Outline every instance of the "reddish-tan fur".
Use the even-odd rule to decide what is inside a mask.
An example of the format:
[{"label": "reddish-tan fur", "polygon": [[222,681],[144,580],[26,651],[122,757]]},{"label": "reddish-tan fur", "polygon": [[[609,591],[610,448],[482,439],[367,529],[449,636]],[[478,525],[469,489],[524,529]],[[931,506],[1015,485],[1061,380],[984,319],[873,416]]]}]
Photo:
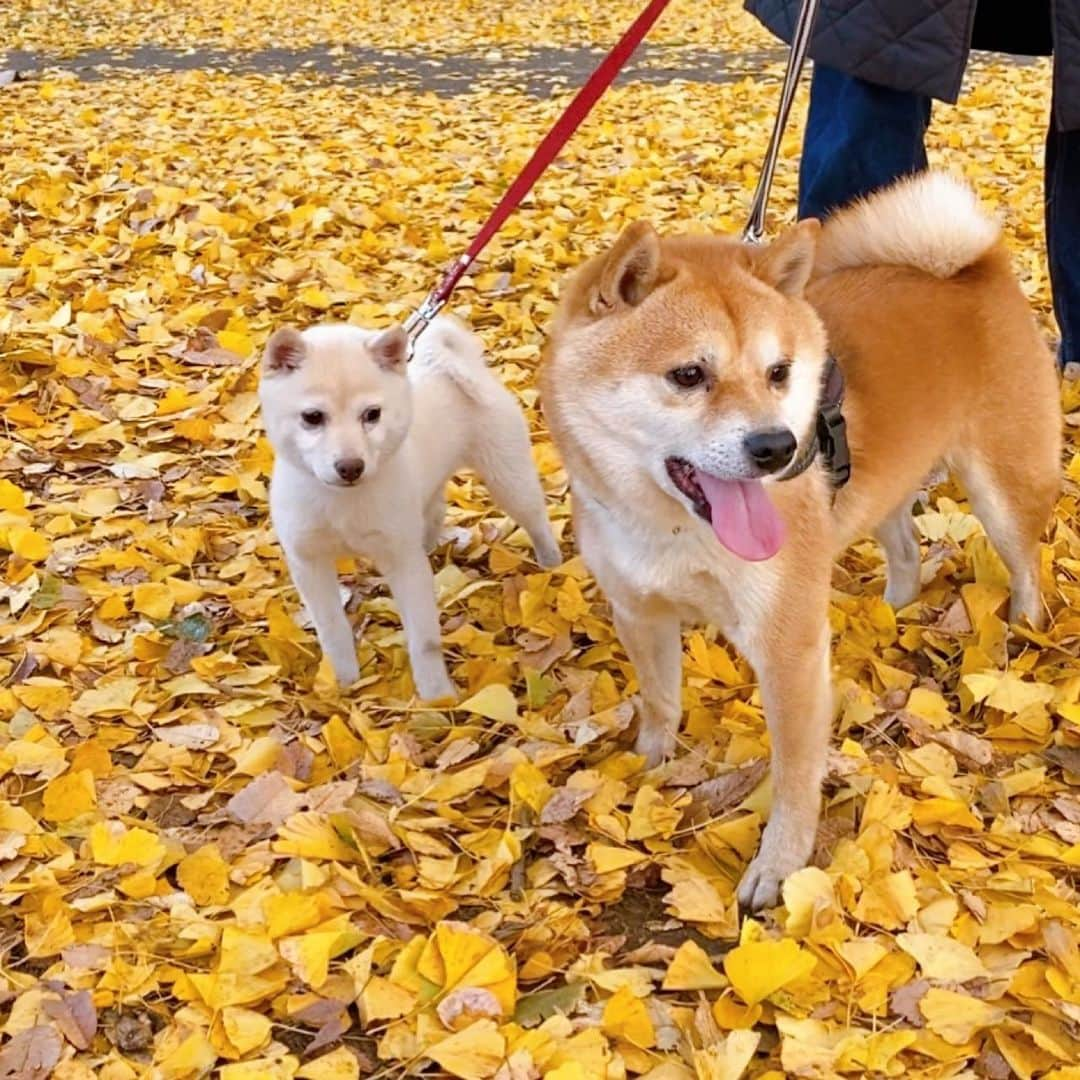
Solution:
[{"label": "reddish-tan fur", "polygon": [[[915,599],[919,588],[918,548],[909,514],[912,496],[939,462],[949,465],[967,486],[975,510],[1013,576],[1012,616],[1042,623],[1038,546],[1059,486],[1061,418],[1054,367],[992,222],[976,210],[971,192],[947,178],[930,174],[819,225],[803,222],[766,248],[751,248],[722,237],[659,238],[643,222],[630,226],[607,253],[587,263],[566,283],[540,377],[545,413],[573,483],[575,524],[580,549],[613,604],[617,630],[638,673],[642,699],[639,747],[652,764],[672,751],[679,718],[680,623],[712,621],[745,653],[757,672],[773,746],[774,809],[759,852],[740,889],[740,899],[756,907],[775,901],[783,877],[805,862],[813,843],[829,722],[827,605],[832,561],[850,541],[876,531],[889,560],[888,600],[901,607]],[[834,500],[821,467],[767,489],[788,530],[786,542],[774,559],[745,563],[724,551],[651,459],[680,429],[716,434],[728,422],[762,426],[783,419],[803,443],[813,420],[806,388],[818,386],[827,342],[843,368],[853,476]],[[664,376],[708,349],[716,380],[694,397],[673,393]],[[801,383],[781,393],[762,374],[762,349],[793,358]],[[874,250],[908,260],[908,265],[874,264]],[[815,252],[826,271],[814,276]]]}]

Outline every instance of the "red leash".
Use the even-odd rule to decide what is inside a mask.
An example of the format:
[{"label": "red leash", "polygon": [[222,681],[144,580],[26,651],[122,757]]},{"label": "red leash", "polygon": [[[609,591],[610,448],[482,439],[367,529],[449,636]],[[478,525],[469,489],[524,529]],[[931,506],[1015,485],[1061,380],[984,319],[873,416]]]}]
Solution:
[{"label": "red leash", "polygon": [[547,167],[572,136],[667,6],[670,0],[652,0],[593,72],[508,189],[465,253],[456,261],[405,324],[410,340],[414,340],[444,305],[469,267],[511,214],[520,204]]}]

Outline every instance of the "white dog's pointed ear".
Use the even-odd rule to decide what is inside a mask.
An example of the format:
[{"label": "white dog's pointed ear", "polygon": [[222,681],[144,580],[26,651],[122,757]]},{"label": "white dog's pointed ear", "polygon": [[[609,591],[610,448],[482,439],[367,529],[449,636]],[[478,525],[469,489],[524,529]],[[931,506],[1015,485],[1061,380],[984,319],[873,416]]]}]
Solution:
[{"label": "white dog's pointed ear", "polygon": [[304,340],[300,332],[293,327],[287,326],[278,329],[270,338],[265,348],[263,359],[263,371],[268,374],[284,374],[298,369],[303,361],[306,351]]},{"label": "white dog's pointed ear", "polygon": [[383,332],[368,345],[374,359],[379,366],[386,370],[395,370],[404,366],[408,356],[408,337],[403,327],[397,326]]},{"label": "white dog's pointed ear", "polygon": [[751,261],[752,271],[757,277],[787,296],[794,297],[801,296],[812,273],[821,225],[817,219],[805,219],[786,231],[775,241],[763,248],[752,250]]},{"label": "white dog's pointed ear", "polygon": [[603,315],[625,306],[635,306],[643,301],[659,281],[661,268],[661,256],[659,239],[652,225],[645,221],[635,221],[626,227],[608,253],[602,265],[598,281],[590,298],[590,311],[595,315]]}]

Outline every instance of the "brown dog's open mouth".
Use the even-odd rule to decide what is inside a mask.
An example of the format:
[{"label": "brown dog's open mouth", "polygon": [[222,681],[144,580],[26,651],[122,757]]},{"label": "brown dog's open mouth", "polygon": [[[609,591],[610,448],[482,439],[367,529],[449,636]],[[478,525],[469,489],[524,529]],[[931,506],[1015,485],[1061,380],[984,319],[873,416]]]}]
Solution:
[{"label": "brown dog's open mouth", "polygon": [[785,538],[785,526],[760,481],[719,477],[697,469],[686,460],[678,457],[665,458],[666,470],[676,488],[687,498],[696,514],[710,524],[716,537],[729,551],[748,561],[760,561],[771,558],[780,548]]},{"label": "brown dog's open mouth", "polygon": [[678,457],[670,457],[665,460],[665,466],[669,477],[677,488],[690,502],[695,512],[704,520],[711,523],[711,507],[697,480],[697,473],[693,466],[686,460]]}]

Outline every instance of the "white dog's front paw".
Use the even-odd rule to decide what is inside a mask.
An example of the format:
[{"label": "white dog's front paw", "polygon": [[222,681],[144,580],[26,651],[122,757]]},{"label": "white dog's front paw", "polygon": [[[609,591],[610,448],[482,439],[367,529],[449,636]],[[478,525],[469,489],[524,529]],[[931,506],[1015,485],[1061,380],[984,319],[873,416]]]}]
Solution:
[{"label": "white dog's front paw", "polygon": [[893,607],[894,611],[898,612],[917,601],[920,594],[920,583],[917,576],[914,581],[898,581],[888,580],[884,594],[885,601]]},{"label": "white dog's front paw", "polygon": [[457,691],[444,666],[428,671],[414,671],[414,681],[418,697],[430,701],[457,697]]},{"label": "white dog's front paw", "polygon": [[338,684],[342,687],[348,687],[355,683],[360,677],[360,667],[355,654],[342,652],[338,654],[330,654],[331,666]]},{"label": "white dog's front paw", "polygon": [[674,755],[676,747],[676,732],[666,724],[649,724],[642,718],[635,744],[635,751],[646,758],[646,768],[655,768]]},{"label": "white dog's front paw", "polygon": [[547,537],[542,539],[534,545],[535,552],[538,564],[544,569],[553,569],[563,565],[563,556],[558,544],[553,537]]},{"label": "white dog's front paw", "polygon": [[758,854],[749,865],[738,887],[737,896],[740,907],[748,911],[754,912],[773,907],[779,903],[783,883],[787,877],[805,865],[805,860],[786,854],[767,851],[767,844],[763,844]]}]

